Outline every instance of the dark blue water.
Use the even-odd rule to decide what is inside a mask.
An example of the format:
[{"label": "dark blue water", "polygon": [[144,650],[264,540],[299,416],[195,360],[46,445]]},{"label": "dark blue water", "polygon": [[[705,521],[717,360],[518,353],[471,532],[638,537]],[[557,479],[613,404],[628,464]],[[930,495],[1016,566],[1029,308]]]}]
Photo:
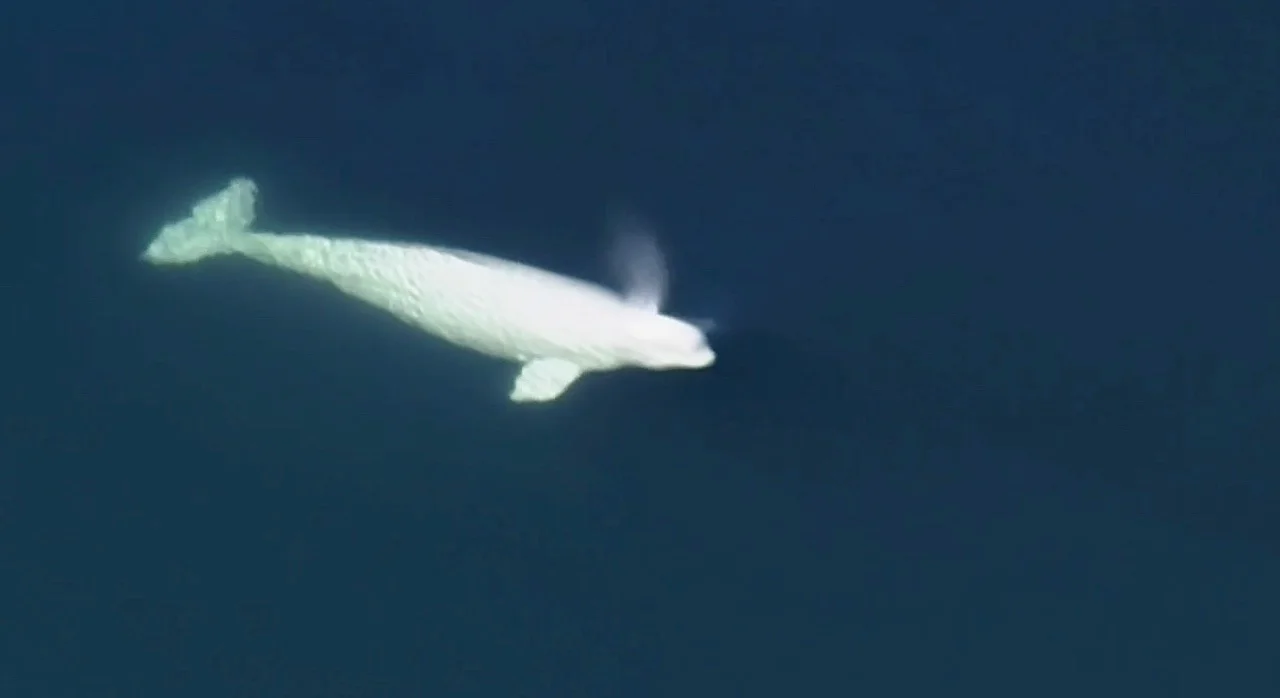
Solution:
[{"label": "dark blue water", "polygon": [[[525,696],[1268,696],[1278,689],[1280,558],[1280,282],[1274,272],[1280,253],[1280,9],[1272,3],[1076,2],[1058,9],[1025,3],[473,2],[230,0],[220,3],[8,4],[0,12],[0,201],[4,202],[5,325],[0,447],[0,695],[27,698]],[[136,260],[157,227],[237,174],[258,180],[264,227],[440,242],[496,253],[602,281],[609,277],[606,222],[621,209],[657,224],[674,269],[673,311],[715,320],[719,363],[709,372],[591,376],[549,407],[507,405],[510,368],[450,349],[321,286],[232,259],[159,270]]]}]

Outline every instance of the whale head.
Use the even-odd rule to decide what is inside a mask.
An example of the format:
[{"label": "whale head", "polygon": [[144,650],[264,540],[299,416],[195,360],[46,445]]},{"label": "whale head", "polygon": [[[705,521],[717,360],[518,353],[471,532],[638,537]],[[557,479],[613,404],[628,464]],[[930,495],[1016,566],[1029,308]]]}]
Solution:
[{"label": "whale head", "polygon": [[678,318],[658,313],[636,313],[630,319],[628,326],[628,357],[633,365],[652,370],[693,369],[705,368],[714,363],[716,357],[703,331],[696,325]]}]

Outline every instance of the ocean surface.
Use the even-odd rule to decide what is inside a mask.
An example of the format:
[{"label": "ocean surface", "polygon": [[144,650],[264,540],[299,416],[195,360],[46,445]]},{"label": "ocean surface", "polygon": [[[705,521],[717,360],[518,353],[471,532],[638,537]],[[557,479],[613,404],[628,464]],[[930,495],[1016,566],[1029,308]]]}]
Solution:
[{"label": "ocean surface", "polygon": [[[798,2],[280,0],[89,3],[81,1],[0,8],[0,202],[4,203],[3,388],[0,403],[0,695],[6,698],[813,697],[1280,696],[1280,111],[1280,4],[1257,2],[894,3]],[[513,367],[454,349],[322,285],[229,257],[183,268],[153,268],[137,258],[154,233],[235,175],[257,180],[263,228],[456,245],[610,283],[608,222],[620,211],[636,212],[656,228],[673,270],[672,313],[712,320],[718,363],[707,371],[592,375],[546,406],[507,403]]]}]

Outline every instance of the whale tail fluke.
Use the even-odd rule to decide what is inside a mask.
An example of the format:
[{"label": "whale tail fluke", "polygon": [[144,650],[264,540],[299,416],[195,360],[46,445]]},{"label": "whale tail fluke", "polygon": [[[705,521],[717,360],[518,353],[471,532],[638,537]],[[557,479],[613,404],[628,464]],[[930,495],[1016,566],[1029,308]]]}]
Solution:
[{"label": "whale tail fluke", "polygon": [[247,178],[235,178],[221,191],[198,202],[192,209],[191,215],[183,220],[165,225],[142,254],[142,259],[152,264],[165,265],[192,263],[213,255],[235,252],[237,239],[245,234],[253,221],[257,189],[255,184]]}]

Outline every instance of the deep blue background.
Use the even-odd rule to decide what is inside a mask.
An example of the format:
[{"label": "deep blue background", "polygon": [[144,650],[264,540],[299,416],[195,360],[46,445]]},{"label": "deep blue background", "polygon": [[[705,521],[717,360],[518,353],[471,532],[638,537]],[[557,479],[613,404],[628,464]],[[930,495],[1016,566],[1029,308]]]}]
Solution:
[{"label": "deep blue background", "polygon": [[[1277,696],[1280,649],[1280,306],[1280,7],[1273,2],[729,2],[229,0],[224,2],[6,3],[0,14],[0,197],[5,209],[5,401],[0,418],[0,697],[299,696],[1216,696]],[[506,405],[510,368],[452,350],[320,286],[231,259],[183,269],[151,269],[135,258],[157,227],[238,173],[259,180],[264,227],[444,241],[603,280],[607,213],[624,205],[658,223],[677,273],[674,311],[717,319],[720,363],[709,372],[590,377],[549,407]]]}]

